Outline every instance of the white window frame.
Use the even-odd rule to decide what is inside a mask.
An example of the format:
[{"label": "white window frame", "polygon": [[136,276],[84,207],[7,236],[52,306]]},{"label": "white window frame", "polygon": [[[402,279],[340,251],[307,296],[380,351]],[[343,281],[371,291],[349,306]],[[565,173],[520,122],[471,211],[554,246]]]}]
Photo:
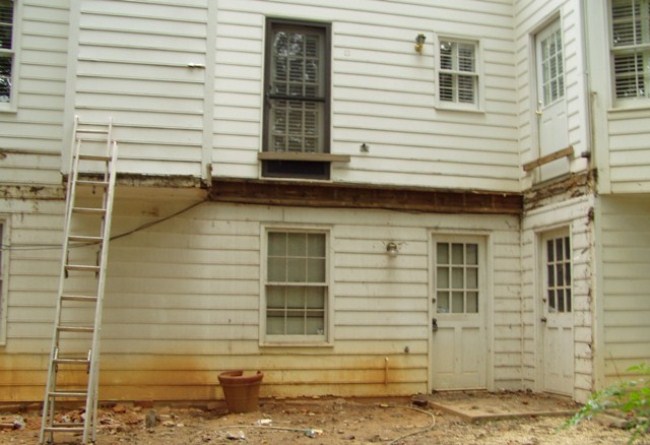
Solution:
[{"label": "white window frame", "polygon": [[[333,312],[332,271],[331,227],[320,226],[263,225],[261,232],[262,246],[260,266],[260,321],[259,326],[260,346],[279,346],[314,347],[325,346],[333,346]],[[323,234],[325,238],[325,281],[323,285],[325,292],[324,324],[325,332],[321,335],[273,335],[267,334],[267,295],[268,273],[268,257],[269,251],[268,238],[270,232],[303,233]]]},{"label": "white window frame", "polygon": [[[546,231],[540,234],[540,258],[541,296],[543,304],[543,313],[547,312],[557,314],[571,314],[574,310],[573,270],[572,259],[572,238],[568,227],[563,227],[558,229]],[[557,239],[561,239],[563,244],[563,256],[559,261],[555,251],[552,262],[549,265],[548,252],[548,243],[552,241],[554,250]],[[558,285],[557,275],[553,280],[553,285],[549,285],[549,276],[548,269],[550,265],[555,273],[559,264],[564,270],[562,273],[562,284]],[[563,299],[562,310],[558,310],[560,305],[556,295],[558,291],[562,291]],[[549,294],[550,290],[556,292],[553,305],[549,300]],[[564,243],[568,238],[568,251]],[[567,279],[566,272],[568,266],[569,276]],[[568,298],[565,292],[569,292]],[[569,302],[567,308],[566,302]]]},{"label": "white window frame", "polygon": [[10,250],[5,246],[9,246],[10,235],[9,218],[7,215],[0,214],[0,243],[1,247],[0,252],[0,345],[6,345],[6,339],[7,313],[8,305],[8,292],[9,264]]},{"label": "white window frame", "polygon": [[18,77],[17,73],[19,64],[19,53],[18,37],[20,33],[19,23],[22,16],[22,4],[21,0],[13,0],[14,8],[13,13],[12,36],[12,43],[10,49],[0,49],[0,53],[5,54],[10,54],[12,58],[11,84],[10,97],[8,102],[0,102],[0,112],[15,112],[17,108]]},{"label": "white window frame", "polygon": [[[616,0],[610,0],[608,3],[608,18],[610,38],[611,78],[613,102],[619,107],[636,106],[641,105],[646,106],[650,104],[650,62],[650,0],[638,0],[641,4],[640,8],[641,14],[641,42],[628,45],[617,45],[617,38],[614,32],[614,25],[613,8]],[[644,80],[644,95],[639,95],[637,90],[637,95],[623,96],[619,97],[617,91],[616,64],[616,56],[627,54],[632,55],[639,54],[643,62],[641,74]],[[645,25],[643,21],[645,18]]]},{"label": "white window frame", "polygon": [[[482,49],[483,45],[480,39],[463,36],[445,34],[443,35],[436,35],[435,50],[435,55],[436,65],[435,69],[436,101],[436,108],[442,109],[453,110],[481,112],[484,110],[484,78]],[[452,70],[442,69],[441,45],[447,41],[460,44],[471,45],[474,47],[474,58],[475,69],[473,72],[467,71]],[[454,101],[442,100],[440,76],[441,73],[449,73],[457,79],[457,75],[469,75],[474,77],[475,81],[475,100],[471,103],[458,102],[457,97],[457,86],[454,90],[456,96]]]}]

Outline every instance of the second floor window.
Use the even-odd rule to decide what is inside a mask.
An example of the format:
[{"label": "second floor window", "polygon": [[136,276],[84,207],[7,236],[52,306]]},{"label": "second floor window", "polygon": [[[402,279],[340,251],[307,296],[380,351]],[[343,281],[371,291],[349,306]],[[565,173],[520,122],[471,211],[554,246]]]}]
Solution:
[{"label": "second floor window", "polygon": [[311,153],[325,153],[329,151],[328,143],[329,139],[328,131],[329,94],[328,27],[324,25],[299,24],[292,22],[269,20],[267,27],[266,83],[265,136],[264,150],[274,152]]},{"label": "second floor window", "polygon": [[617,99],[641,98],[650,98],[650,0],[611,0],[612,48],[615,94]]},{"label": "second floor window", "polygon": [[13,41],[14,29],[14,1],[10,0],[0,0],[0,105],[11,103],[12,93],[15,53]]},{"label": "second floor window", "polygon": [[439,42],[440,46],[439,69],[438,77],[439,87],[439,100],[441,105],[448,104],[468,105],[472,108],[477,108],[479,103],[478,90],[479,79],[477,65],[477,43],[441,38]]}]

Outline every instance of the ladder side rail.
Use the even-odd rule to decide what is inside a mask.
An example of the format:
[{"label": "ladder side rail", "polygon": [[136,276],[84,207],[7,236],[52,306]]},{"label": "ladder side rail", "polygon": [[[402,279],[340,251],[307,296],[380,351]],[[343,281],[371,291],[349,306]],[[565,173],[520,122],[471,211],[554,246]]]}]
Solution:
[{"label": "ladder side rail", "polygon": [[118,147],[116,141],[112,140],[112,131],[109,123],[108,145],[110,160],[106,164],[106,173],[108,181],[108,186],[104,195],[105,216],[102,222],[102,229],[99,264],[99,273],[97,287],[97,303],[95,307],[95,327],[92,340],[90,366],[88,386],[88,396],[86,406],[86,417],[84,421],[84,430],[82,443],[87,443],[91,434],[93,443],[96,439],[96,434],[100,357],[100,346],[106,277],[106,272],[110,240],[113,205],[117,172],[117,159]]},{"label": "ladder side rail", "polygon": [[64,291],[65,278],[68,253],[70,247],[69,242],[69,234],[74,203],[76,192],[76,182],[78,177],[79,159],[79,155],[81,147],[81,142],[76,136],[76,131],[79,119],[75,118],[72,146],[71,164],[67,179],[66,204],[64,219],[63,236],[59,280],[52,339],[46,384],[40,435],[40,443],[43,443],[45,439],[45,430],[46,426],[52,426],[54,418],[54,402],[50,395],[56,385],[56,375],[55,362],[59,341],[59,333],[58,326],[60,325],[62,308],[61,296]]}]

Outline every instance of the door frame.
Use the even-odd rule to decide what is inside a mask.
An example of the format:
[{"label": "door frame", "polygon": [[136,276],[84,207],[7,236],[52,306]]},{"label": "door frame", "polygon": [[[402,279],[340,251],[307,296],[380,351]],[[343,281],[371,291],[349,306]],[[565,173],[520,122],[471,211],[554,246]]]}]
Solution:
[{"label": "door frame", "polygon": [[[542,148],[540,142],[541,133],[539,116],[537,115],[538,105],[540,98],[539,87],[540,74],[538,71],[537,36],[552,24],[557,21],[559,22],[560,30],[563,30],[563,18],[560,9],[555,9],[537,23],[529,32],[528,37],[528,68],[529,76],[530,126],[530,149],[533,154],[531,159],[536,159],[542,156]],[[533,183],[540,182],[541,174],[539,167],[533,173]],[[565,80],[565,94],[564,99],[566,102],[566,77]],[[564,64],[564,72],[566,75],[566,64]],[[565,61],[565,54],[563,53],[563,61]],[[564,39],[562,39],[564,53]]]},{"label": "door frame", "polygon": [[[536,365],[535,391],[540,392],[551,392],[546,390],[545,375],[545,323],[540,320],[545,314],[545,303],[543,298],[546,288],[544,280],[546,263],[544,243],[548,238],[560,236],[568,236],[570,245],[573,253],[573,238],[572,223],[568,221],[558,224],[539,228],[534,231],[534,270],[535,282],[533,298],[534,323],[536,335],[535,347]],[[574,308],[575,288],[574,290],[575,275],[573,269],[573,255],[571,252],[571,271],[572,309],[571,313],[572,321],[571,330],[575,332]],[[572,337],[572,365],[574,381],[571,391],[567,396],[575,397],[575,338]]]},{"label": "door frame", "polygon": [[485,373],[486,387],[487,391],[494,391],[494,319],[493,312],[494,304],[493,261],[490,261],[493,253],[493,238],[490,232],[484,231],[468,231],[458,230],[444,231],[428,230],[428,237],[428,321],[427,325],[428,333],[428,343],[427,366],[428,370],[427,393],[435,391],[433,361],[435,353],[433,349],[433,332],[431,328],[431,320],[436,317],[433,300],[435,296],[435,262],[434,258],[436,241],[442,239],[458,239],[459,241],[476,240],[484,247],[484,253],[478,255],[484,264],[483,271],[479,271],[479,278],[484,277],[485,282],[484,287],[485,292],[484,305],[484,316],[483,320],[486,337]]}]

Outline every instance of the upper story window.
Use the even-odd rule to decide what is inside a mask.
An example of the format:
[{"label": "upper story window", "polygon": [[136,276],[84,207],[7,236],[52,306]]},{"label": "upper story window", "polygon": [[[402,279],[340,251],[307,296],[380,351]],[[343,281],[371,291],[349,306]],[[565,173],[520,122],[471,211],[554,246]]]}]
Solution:
[{"label": "upper story window", "polygon": [[330,25],[317,23],[300,23],[292,21],[267,19],[266,50],[264,134],[263,151],[274,154],[263,158],[263,176],[282,177],[328,179],[330,166],[320,154],[329,153],[330,71]]},{"label": "upper story window", "polygon": [[478,58],[478,46],[476,42],[451,39],[440,37],[439,42],[439,61],[438,84],[439,106],[446,107],[468,109],[479,109],[479,81]]},{"label": "upper story window", "polygon": [[612,51],[614,72],[614,82],[616,98],[622,100],[627,99],[650,98],[650,0],[611,0]]},{"label": "upper story window", "polygon": [[12,0],[0,0],[0,110],[4,109],[8,109],[15,94],[13,82],[15,67],[15,54],[14,41],[15,27],[14,23],[15,7],[15,2]]}]

